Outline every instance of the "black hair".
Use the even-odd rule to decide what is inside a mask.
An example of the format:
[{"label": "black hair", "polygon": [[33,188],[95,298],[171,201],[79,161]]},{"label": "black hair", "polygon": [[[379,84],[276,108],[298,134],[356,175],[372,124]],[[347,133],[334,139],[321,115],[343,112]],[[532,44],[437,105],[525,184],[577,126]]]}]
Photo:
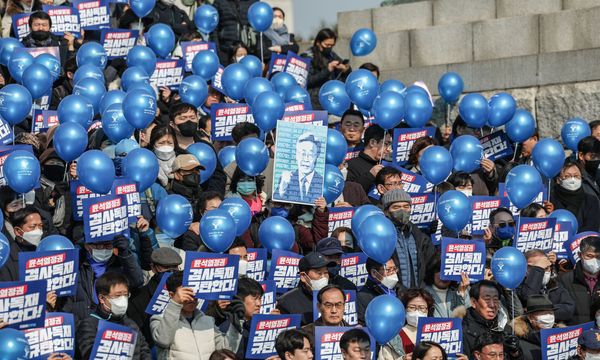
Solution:
[{"label": "black hair", "polygon": [[154,146],[159,139],[169,134],[173,139],[174,145],[175,150],[178,148],[177,137],[175,132],[173,128],[169,125],[157,125],[152,129],[150,137],[148,144],[148,148],[153,151]]},{"label": "black hair", "polygon": [[230,46],[229,57],[229,61],[232,62],[238,49],[242,48],[246,49],[247,53],[250,54],[250,51],[247,45],[242,41],[236,41]]},{"label": "black hair", "polygon": [[244,173],[236,165],[236,167],[232,176],[231,182],[230,185],[230,191],[233,193],[237,193],[237,185],[243,177],[253,178],[255,182],[256,180],[257,190],[257,195],[261,193],[264,185],[264,177],[262,176],[253,177],[249,176]]},{"label": "black hair", "polygon": [[197,31],[194,31],[190,32],[186,32],[182,34],[180,38],[180,42],[186,41],[190,41],[193,39],[195,39],[202,38],[201,34]]},{"label": "black hair", "polygon": [[371,72],[375,72],[377,74],[376,77],[379,78],[380,74],[380,70],[378,66],[372,63],[368,62],[366,63],[362,63],[364,64],[360,65],[359,69],[363,69],[367,70]]},{"label": "black hair", "polygon": [[127,278],[122,274],[118,272],[112,271],[108,271],[98,278],[95,284],[96,295],[108,295],[113,287],[117,285],[124,285],[129,289],[129,284]]},{"label": "black hair", "polygon": [[587,236],[581,240],[579,249],[581,253],[586,252],[588,248],[591,248],[595,253],[600,252],[600,237],[596,236]]},{"label": "black hair", "polygon": [[202,192],[200,195],[197,206],[197,213],[199,214],[206,210],[206,206],[208,201],[216,198],[219,198],[222,202],[224,199],[223,195],[220,192],[212,190],[207,190],[209,191]]},{"label": "black hair", "polygon": [[455,188],[459,186],[465,187],[463,186],[467,186],[469,182],[472,186],[474,183],[473,179],[470,174],[463,172],[457,172],[453,174],[452,174],[448,180],[448,182],[454,186]]},{"label": "black hair", "polygon": [[209,115],[201,115],[199,118],[199,128],[206,130],[206,125],[210,123],[211,119]]},{"label": "black hair", "polygon": [[169,121],[174,122],[175,117],[176,117],[181,114],[189,111],[193,111],[195,115],[196,114],[198,113],[196,108],[192,105],[187,103],[181,102],[170,107],[169,112]]},{"label": "black hair", "polygon": [[74,73],[78,68],[76,61],[76,57],[74,56],[70,56],[65,62],[64,68],[65,72],[70,72]]},{"label": "black hair", "polygon": [[238,280],[238,288],[236,297],[242,300],[248,296],[254,296],[256,297],[261,296],[265,293],[263,289],[259,282],[250,278],[244,277]]},{"label": "black hair", "polygon": [[477,337],[474,348],[471,350],[481,352],[484,347],[490,345],[496,344],[503,345],[504,343],[504,339],[502,333],[498,332],[483,332]]},{"label": "black hair", "polygon": [[255,134],[258,137],[260,137],[260,130],[257,125],[247,122],[243,122],[236,124],[233,128],[231,133],[232,139],[235,144],[239,144],[245,137]]},{"label": "black hair", "polygon": [[531,203],[531,204],[527,206],[520,211],[520,216],[525,217],[529,217],[533,218],[536,217],[539,210],[544,210],[545,212],[545,208],[541,205],[537,203]]},{"label": "black hair", "polygon": [[443,360],[448,360],[447,354],[443,347],[437,343],[432,341],[420,341],[415,347],[413,351],[413,358],[416,360],[424,359],[428,352],[432,348],[437,348],[441,351]]},{"label": "black hair", "polygon": [[419,152],[428,147],[433,146],[438,144],[436,140],[430,136],[426,136],[416,140],[411,148],[409,152],[408,161],[408,165],[416,165],[418,162],[418,156]]},{"label": "black hair", "polygon": [[423,289],[419,288],[410,288],[401,294],[401,300],[405,308],[408,304],[408,303],[413,300],[420,297],[420,298],[424,299],[427,304],[428,311],[426,316],[433,316],[434,308],[434,300],[430,293]]},{"label": "black hair", "polygon": [[380,185],[384,185],[387,178],[393,176],[397,176],[401,177],[403,173],[396,168],[391,166],[385,166],[378,172],[375,178],[375,186]]},{"label": "black hair", "polygon": [[285,353],[289,352],[293,354],[296,350],[302,350],[304,347],[304,339],[307,339],[310,344],[311,339],[306,331],[297,329],[290,329],[282,332],[277,336],[275,344],[275,348],[278,354],[281,359],[285,359]]},{"label": "black hair", "polygon": [[230,250],[235,248],[242,247],[246,248],[246,245],[244,241],[239,237],[235,237],[235,238],[232,244],[228,249],[227,251],[231,251]]},{"label": "black hair", "polygon": [[29,17],[28,24],[31,29],[33,21],[37,19],[40,20],[45,20],[49,21],[50,28],[52,26],[52,22],[51,18],[46,12],[42,11],[34,11]]},{"label": "black hair", "polygon": [[361,346],[370,347],[371,343],[369,335],[363,330],[359,328],[354,328],[345,332],[340,339],[340,349],[344,351],[344,352],[348,352],[349,344],[356,342]]},{"label": "black hair", "polygon": [[479,299],[481,287],[487,287],[496,289],[499,295],[502,293],[500,288],[498,284],[494,281],[488,280],[481,280],[471,286],[469,292],[470,298],[478,300]]},{"label": "black hair", "polygon": [[344,112],[341,118],[340,123],[343,123],[344,119],[348,116],[354,116],[360,118],[363,124],[364,124],[364,118],[363,114],[359,111],[350,107],[352,108],[350,108]]},{"label": "black hair", "polygon": [[28,205],[23,208],[16,211],[16,212],[12,213],[10,218],[10,222],[13,227],[18,227],[22,228],[23,225],[25,225],[27,217],[32,214],[37,214],[41,215],[40,211],[32,205]]},{"label": "black hair", "polygon": [[222,350],[217,350],[212,353],[209,358],[209,360],[217,360],[236,359],[236,354],[231,351],[232,350],[224,349],[220,349]]},{"label": "black hair", "polygon": [[317,299],[319,304],[321,304],[324,293],[332,289],[337,290],[341,293],[345,303],[345,295],[342,288],[338,285],[334,284],[328,284],[319,291],[317,295]]},{"label": "black hair", "polygon": [[280,11],[283,15],[283,16],[285,20],[285,15],[286,17],[284,10],[279,7],[275,7],[277,6],[273,7],[272,8],[273,12],[278,11]]},{"label": "black hair", "polygon": [[327,28],[322,28],[317,34],[313,42],[313,47],[317,48],[317,44],[328,39],[335,39],[333,40],[337,42],[337,36],[335,32],[331,29]]},{"label": "black hair", "polygon": [[375,270],[378,271],[383,268],[385,264],[382,264],[370,258],[367,258],[366,264],[366,268],[367,274],[369,274],[370,276],[371,270]]},{"label": "black hair", "polygon": [[390,132],[385,130],[381,127],[380,126],[375,124],[370,126],[365,130],[364,135],[364,143],[366,147],[369,144],[372,139],[376,142],[381,142],[384,138],[386,134],[390,134]]},{"label": "black hair", "polygon": [[491,211],[489,215],[489,220],[490,224],[493,224],[494,220],[496,215],[503,212],[508,214],[512,217],[510,218],[514,218],[513,214],[512,213],[508,208],[503,207],[499,207]]},{"label": "black hair", "polygon": [[183,271],[177,270],[178,271],[173,271],[171,275],[169,277],[166,282],[166,287],[169,292],[176,292],[177,288],[181,287],[183,282]]},{"label": "black hair", "polygon": [[593,131],[596,127],[600,126],[600,120],[594,120],[589,123],[590,130]]},{"label": "black hair", "polygon": [[577,146],[578,153],[586,154],[587,153],[600,153],[600,140],[599,140],[592,136],[587,136],[580,140]]}]

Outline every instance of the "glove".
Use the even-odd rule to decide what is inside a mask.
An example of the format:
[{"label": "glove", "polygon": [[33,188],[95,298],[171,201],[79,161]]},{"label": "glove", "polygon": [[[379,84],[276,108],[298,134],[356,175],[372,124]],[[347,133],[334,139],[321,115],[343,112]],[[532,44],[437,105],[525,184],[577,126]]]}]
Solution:
[{"label": "glove", "polygon": [[118,250],[118,254],[121,256],[125,256],[129,250],[129,239],[123,236],[117,236],[115,238],[113,246]]},{"label": "glove", "polygon": [[514,335],[507,335],[509,336],[505,336],[504,343],[504,345],[506,352],[514,357],[518,357],[521,352],[521,349],[519,343],[519,338]]},{"label": "glove", "polygon": [[437,231],[437,230],[439,223],[437,219],[431,222],[427,230],[428,230],[428,234],[431,235],[435,234]]},{"label": "glove", "polygon": [[230,319],[231,323],[239,333],[242,333],[242,322],[245,317],[245,306],[242,301],[238,299],[233,299],[229,305],[226,310],[228,319]]}]

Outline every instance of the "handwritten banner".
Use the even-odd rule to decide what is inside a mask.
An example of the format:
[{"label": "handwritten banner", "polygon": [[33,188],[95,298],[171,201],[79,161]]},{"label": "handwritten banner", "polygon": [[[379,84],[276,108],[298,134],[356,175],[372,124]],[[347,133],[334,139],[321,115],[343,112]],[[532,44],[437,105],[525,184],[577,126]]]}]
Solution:
[{"label": "handwritten banner", "polygon": [[77,274],[79,266],[79,251],[75,249],[68,250],[31,252],[19,252],[19,268],[20,280],[28,282],[32,281],[43,280],[47,282],[47,292],[56,291],[57,296],[61,296],[76,295],[77,287]]},{"label": "handwritten banner", "polygon": [[440,273],[440,279],[460,282],[462,279],[461,275],[463,272],[468,274],[469,278],[475,280],[482,280],[484,276],[485,265],[486,257],[485,242],[481,240],[466,240],[442,237],[442,258]]},{"label": "handwritten banner", "polygon": [[275,315],[257,314],[252,317],[248,342],[245,354],[245,359],[265,359],[276,354],[275,345],[275,341],[279,333],[289,329],[297,329],[300,325],[301,315],[297,314],[287,315]]},{"label": "handwritten banner", "polygon": [[283,293],[296,287],[299,281],[299,270],[298,268],[299,262],[302,256],[293,252],[276,249],[272,250],[271,262],[271,266],[268,279],[276,282],[277,293]]},{"label": "handwritten banner", "polygon": [[183,274],[183,286],[191,288],[195,291],[195,297],[210,300],[229,299],[236,295],[238,283],[238,269],[240,256],[236,255],[196,252],[186,252],[184,273]]}]

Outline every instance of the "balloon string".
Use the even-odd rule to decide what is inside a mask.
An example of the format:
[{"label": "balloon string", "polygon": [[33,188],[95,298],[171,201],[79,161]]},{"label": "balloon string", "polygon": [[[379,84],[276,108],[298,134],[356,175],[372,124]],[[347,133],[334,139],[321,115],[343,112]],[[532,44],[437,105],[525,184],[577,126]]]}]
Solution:
[{"label": "balloon string", "polygon": [[548,203],[550,200],[550,194],[551,182],[552,178],[549,178],[548,181],[547,198]]},{"label": "balloon string", "polygon": [[450,121],[451,105],[450,103],[447,103],[445,124],[447,128],[448,126]]},{"label": "balloon string", "polygon": [[481,137],[485,136],[484,135],[483,130],[483,128],[480,128]]},{"label": "balloon string", "polygon": [[12,144],[14,147],[15,143],[15,125],[12,125]]},{"label": "balloon string", "polygon": [[511,161],[512,162],[514,162],[516,158],[518,146],[518,142],[516,143],[515,144],[515,148],[513,157]]},{"label": "balloon string", "polygon": [[22,204],[24,208],[26,206],[25,197],[25,193],[23,193],[21,194],[22,200]]},{"label": "balloon string", "polygon": [[67,162],[66,165],[64,174],[63,179],[63,181],[65,181],[69,178],[67,178],[68,174],[68,171],[70,167],[70,163],[72,162]]},{"label": "balloon string", "polygon": [[381,164],[383,159],[383,155],[385,147],[385,132],[384,134],[384,138],[382,140],[382,145],[380,155],[379,164]]},{"label": "balloon string", "polygon": [[[261,61],[264,65],[264,58],[263,41],[263,32],[260,32],[260,45]],[[262,74],[262,71],[261,72]]]},{"label": "balloon string", "polygon": [[514,297],[514,292],[513,290],[509,291],[511,292],[512,313],[513,326],[511,326],[512,331],[512,335],[514,335],[514,322],[515,314]]}]

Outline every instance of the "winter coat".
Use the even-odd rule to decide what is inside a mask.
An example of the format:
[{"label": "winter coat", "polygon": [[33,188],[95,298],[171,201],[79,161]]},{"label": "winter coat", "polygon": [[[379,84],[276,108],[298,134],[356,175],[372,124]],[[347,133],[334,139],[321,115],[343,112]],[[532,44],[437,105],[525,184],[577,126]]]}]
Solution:
[{"label": "winter coat", "polygon": [[[408,228],[415,240],[417,252],[417,263],[416,286],[421,288],[424,284],[425,274],[429,263],[435,254],[436,250],[430,238],[415,225],[410,223]],[[395,264],[398,268],[398,276],[400,280],[400,287],[409,288],[411,284],[401,284],[400,262],[396,251],[393,252],[392,258]],[[406,239],[408,237],[405,232]]]},{"label": "winter coat", "polygon": [[564,287],[574,301],[575,309],[572,317],[566,321],[567,325],[574,325],[584,323],[590,321],[594,321],[594,314],[590,314],[591,305],[596,301],[600,300],[598,293],[600,290],[600,279],[591,293],[590,291],[584,277],[581,261],[576,263],[575,270],[559,274],[558,282]]},{"label": "winter coat", "polygon": [[424,289],[431,295],[434,301],[434,312],[433,316],[436,317],[448,318],[449,317],[456,317],[454,313],[457,308],[460,312],[465,310],[460,308],[470,307],[470,298],[467,290],[464,297],[460,296],[455,288],[449,288],[446,293],[446,298],[443,306],[442,302],[437,293],[431,285],[427,285]]},{"label": "winter coat", "polygon": [[370,173],[372,167],[379,163],[373,159],[368,155],[361,151],[357,157],[349,161],[348,162],[348,174],[346,180],[351,182],[355,182],[361,185],[364,191],[368,194],[375,181],[375,177]]},{"label": "winter coat", "polygon": [[250,27],[247,16],[248,10],[252,4],[256,3],[259,0],[215,0],[213,6],[217,9],[219,16],[219,22],[216,31],[218,42],[218,50],[221,64],[225,65],[229,64],[229,54],[235,41],[242,41],[253,50],[256,43],[256,38],[257,34]]},{"label": "winter coat", "polygon": [[301,314],[302,316],[301,325],[303,326],[313,322],[313,293],[300,282],[297,287],[287,292],[281,296],[277,302],[277,309],[279,309],[282,314]]},{"label": "winter coat", "polygon": [[[540,331],[533,329],[526,315],[515,318],[513,325],[514,333],[519,339],[519,343],[525,360],[536,360],[542,358],[541,349],[541,342]],[[553,326],[556,328],[565,327],[560,323]]]},{"label": "winter coat", "polygon": [[357,292],[357,309],[358,321],[360,325],[365,326],[365,315],[366,309],[369,303],[376,297],[383,294],[390,293],[395,296],[395,291],[393,290],[386,291],[369,276],[365,284],[361,290]]}]

